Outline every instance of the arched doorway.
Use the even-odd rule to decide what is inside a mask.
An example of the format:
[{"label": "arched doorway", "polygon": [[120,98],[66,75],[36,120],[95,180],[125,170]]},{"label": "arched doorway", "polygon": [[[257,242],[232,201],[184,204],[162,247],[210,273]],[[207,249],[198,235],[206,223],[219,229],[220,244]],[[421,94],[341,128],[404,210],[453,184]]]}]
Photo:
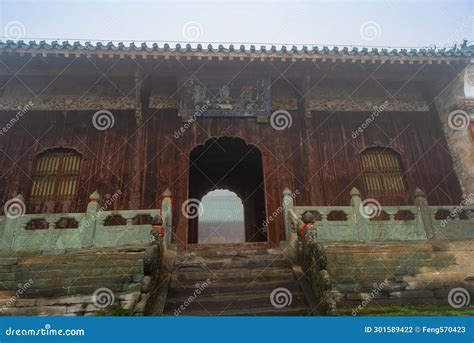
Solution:
[{"label": "arched doorway", "polygon": [[[260,150],[253,145],[248,144],[240,138],[223,137],[209,139],[204,145],[200,145],[191,150],[189,161],[189,199],[198,199],[202,201],[204,196],[210,191],[224,189],[235,193],[242,202],[244,214],[244,226],[245,242],[267,241],[266,227],[264,225],[266,216],[262,158]],[[188,225],[188,244],[195,244],[199,242],[199,218],[189,218]],[[224,240],[222,243],[231,243]]]},{"label": "arched doorway", "polygon": [[202,213],[199,217],[198,228],[198,244],[239,243],[245,243],[245,226],[244,207],[242,201],[237,194],[226,189],[219,189],[208,192],[201,200],[202,209]]}]

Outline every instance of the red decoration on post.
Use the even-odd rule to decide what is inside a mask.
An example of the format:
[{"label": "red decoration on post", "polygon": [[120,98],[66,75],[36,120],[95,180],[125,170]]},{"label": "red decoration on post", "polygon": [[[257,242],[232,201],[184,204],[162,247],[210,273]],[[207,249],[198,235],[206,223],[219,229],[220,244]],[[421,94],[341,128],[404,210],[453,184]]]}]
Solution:
[{"label": "red decoration on post", "polygon": [[306,211],[302,216],[302,220],[304,224],[302,225],[300,229],[301,231],[301,239],[303,242],[305,241],[306,229],[312,226],[315,220],[315,219],[314,215],[310,212]]},{"label": "red decoration on post", "polygon": [[152,220],[151,226],[152,228],[150,233],[151,237],[151,238],[150,242],[153,244],[157,244],[162,241],[163,238],[165,234],[163,223],[161,216],[157,215]]},{"label": "red decoration on post", "polygon": [[152,227],[153,231],[159,233],[159,234],[162,238],[164,235],[164,230],[163,226],[159,225],[153,225]]},{"label": "red decoration on post", "polygon": [[314,224],[311,222],[309,223],[304,223],[301,227],[301,240],[304,241],[305,241],[306,228],[310,227]]}]

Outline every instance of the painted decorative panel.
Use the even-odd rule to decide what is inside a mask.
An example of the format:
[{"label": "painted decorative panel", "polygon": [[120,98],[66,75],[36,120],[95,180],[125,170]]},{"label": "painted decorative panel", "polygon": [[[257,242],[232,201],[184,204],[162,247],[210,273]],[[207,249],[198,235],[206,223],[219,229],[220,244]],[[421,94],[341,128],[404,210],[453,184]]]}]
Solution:
[{"label": "painted decorative panel", "polygon": [[270,91],[270,81],[268,76],[256,76],[256,77],[228,75],[220,73],[214,75],[207,74],[202,76],[194,74],[190,75],[183,75],[179,81],[179,115],[183,117],[201,116],[206,117],[252,117],[269,115],[271,110]]}]

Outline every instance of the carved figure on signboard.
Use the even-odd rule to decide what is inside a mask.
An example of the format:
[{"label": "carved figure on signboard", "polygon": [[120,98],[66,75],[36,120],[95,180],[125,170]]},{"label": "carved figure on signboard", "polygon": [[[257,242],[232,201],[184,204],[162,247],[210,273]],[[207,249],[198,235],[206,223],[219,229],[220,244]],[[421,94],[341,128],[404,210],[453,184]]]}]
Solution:
[{"label": "carved figure on signboard", "polygon": [[240,100],[240,104],[242,109],[249,110],[254,108],[255,101],[254,101],[253,97],[254,87],[249,85],[241,87]]},{"label": "carved figure on signboard", "polygon": [[228,86],[224,84],[219,90],[219,97],[217,100],[218,103],[216,105],[217,108],[223,110],[231,110],[233,109],[233,105],[231,103],[232,99],[230,96],[230,90]]},{"label": "carved figure on signboard", "polygon": [[230,90],[228,86],[226,85],[225,85],[221,87],[219,91],[219,97],[224,101],[228,102],[230,98]]},{"label": "carved figure on signboard", "polygon": [[217,75],[213,77],[190,77],[183,82],[179,90],[179,100],[180,112],[183,116],[190,115],[204,106],[207,110],[203,111],[203,116],[246,116],[250,117],[260,115],[266,115],[270,110],[268,106],[270,100],[267,83],[268,81],[250,76],[234,78],[230,83],[228,77]]},{"label": "carved figure on signboard", "polygon": [[200,85],[195,85],[193,89],[193,94],[192,96],[194,105],[196,106],[197,105],[202,104],[207,102],[207,98],[206,89]]}]

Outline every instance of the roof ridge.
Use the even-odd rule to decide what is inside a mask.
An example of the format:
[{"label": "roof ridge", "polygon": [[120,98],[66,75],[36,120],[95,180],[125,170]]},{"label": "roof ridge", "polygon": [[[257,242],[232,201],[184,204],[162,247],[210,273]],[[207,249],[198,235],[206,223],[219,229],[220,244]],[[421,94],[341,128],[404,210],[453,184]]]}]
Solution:
[{"label": "roof ridge", "polygon": [[258,50],[255,45],[246,46],[242,43],[238,48],[232,44],[225,46],[222,44],[215,46],[208,44],[206,48],[200,43],[194,44],[188,43],[184,46],[177,42],[173,48],[169,43],[164,43],[160,47],[157,42],[150,45],[146,42],[139,43],[131,42],[128,46],[122,41],[115,44],[111,41],[106,43],[99,41],[92,43],[89,41],[82,43],[79,41],[71,42],[66,40],[60,43],[56,40],[49,42],[42,40],[38,42],[34,40],[27,42],[20,40],[0,40],[0,50],[8,49],[15,50],[40,50],[63,51],[74,51],[81,50],[85,52],[144,52],[149,53],[158,52],[181,53],[238,53],[264,55],[327,55],[336,57],[339,56],[377,56],[422,57],[470,57],[474,56],[474,45],[448,48],[438,48],[434,47],[420,48],[379,48],[357,47],[331,46],[333,47],[315,45],[311,46],[302,45],[299,49],[297,45],[288,46],[282,44],[278,50],[277,45],[261,45]]}]

